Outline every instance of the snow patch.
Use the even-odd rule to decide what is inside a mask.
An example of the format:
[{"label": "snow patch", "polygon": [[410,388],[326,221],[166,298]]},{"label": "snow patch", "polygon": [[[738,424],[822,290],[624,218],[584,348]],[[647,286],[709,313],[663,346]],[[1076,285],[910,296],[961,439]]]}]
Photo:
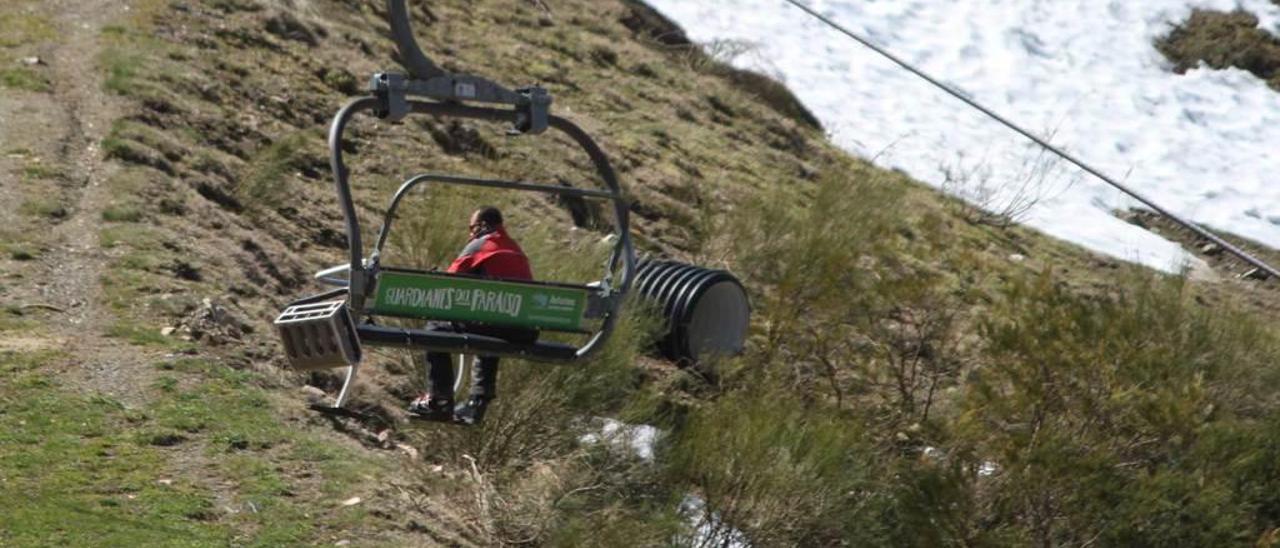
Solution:
[{"label": "snow patch", "polygon": [[662,432],[653,426],[645,425],[634,425],[607,418],[595,418],[600,425],[596,432],[586,434],[580,437],[580,442],[586,444],[607,443],[610,447],[621,450],[647,461],[653,461],[655,453],[655,446]]},{"label": "snow patch", "polygon": [[[1169,209],[1202,223],[1280,248],[1280,185],[1271,180],[1275,164],[1274,143],[1280,142],[1280,95],[1246,71],[1197,69],[1177,76],[1152,43],[1197,8],[1229,11],[1240,7],[1259,16],[1261,28],[1280,33],[1280,7],[1267,0],[1032,0],[994,3],[975,0],[905,0],[890,2],[855,0],[810,0],[810,5],[1035,133],[1054,136],[1051,141]],[[942,187],[946,167],[958,157],[982,158],[995,178],[1016,178],[1029,153],[1026,140],[780,0],[649,0],[650,4],[683,26],[693,41],[733,41],[756,45],[758,50],[733,59],[738,66],[779,74],[828,129],[837,145],[882,166],[901,170],[927,183]],[[1170,272],[1204,265],[1179,245],[1114,217],[1112,212],[1136,205],[1132,199],[1063,162],[1059,167],[1068,179],[1052,184],[1072,184],[1066,192],[1046,194],[1024,219],[1023,223],[1101,253]]]},{"label": "snow patch", "polygon": [[739,548],[750,548],[751,544],[742,532],[724,523],[718,514],[707,511],[705,500],[695,495],[686,495],[680,504],[680,512],[692,529],[692,538],[680,540],[679,544],[684,546],[703,547]]}]

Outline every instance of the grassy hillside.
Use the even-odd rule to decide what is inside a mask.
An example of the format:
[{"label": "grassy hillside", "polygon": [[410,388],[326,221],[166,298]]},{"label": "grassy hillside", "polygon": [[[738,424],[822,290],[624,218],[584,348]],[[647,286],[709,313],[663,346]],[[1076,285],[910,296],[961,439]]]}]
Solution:
[{"label": "grassy hillside", "polygon": [[[639,3],[577,0],[412,3],[419,41],[442,66],[518,85],[540,81],[556,95],[556,110],[598,137],[620,171],[644,253],[734,270],[750,290],[755,316],[746,354],[698,369],[680,369],[647,353],[658,324],[638,302],[606,352],[582,367],[505,362],[499,401],[484,429],[409,425],[400,407],[421,388],[421,357],[390,351],[373,352],[352,405],[373,420],[327,419],[306,411],[307,398],[338,386],[335,374],[300,375],[286,371],[269,323],[282,304],[315,288],[310,273],[343,260],[345,244],[323,143],[326,120],[375,71],[395,68],[381,1],[372,0],[99,0],[69,3],[15,0],[0,7],[0,83],[0,444],[0,544],[39,545],[78,540],[92,544],[711,545],[742,536],[757,545],[1123,544],[1206,545],[1273,543],[1280,528],[1277,333],[1258,311],[1275,310],[1277,281],[1237,280],[1238,264],[1214,262],[1218,283],[1163,278],[1019,228],[981,222],[965,207],[895,173],[882,171],[835,151],[809,114],[777,82],[727,68]],[[350,161],[367,242],[387,199],[406,175],[434,170],[590,185],[586,160],[562,139],[508,138],[497,125],[416,118],[395,125],[365,118],[354,124]],[[542,278],[589,281],[604,252],[590,207],[499,193],[460,191],[425,194],[401,217],[386,263],[437,266],[460,247],[468,208],[482,202],[500,204]],[[652,460],[583,436],[599,432],[603,417],[653,425],[666,431]]]}]

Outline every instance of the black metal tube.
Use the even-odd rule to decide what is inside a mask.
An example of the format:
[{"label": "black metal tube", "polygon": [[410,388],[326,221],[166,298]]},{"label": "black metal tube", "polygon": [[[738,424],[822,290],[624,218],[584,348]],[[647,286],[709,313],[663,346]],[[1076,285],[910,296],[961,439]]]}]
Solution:
[{"label": "black metal tube", "polygon": [[[749,322],[750,306],[747,295],[740,282],[731,273],[672,261],[643,261],[640,266],[636,287],[642,298],[652,302],[666,323],[666,329],[657,344],[658,348],[666,357],[682,364],[696,363],[713,355],[724,355],[738,352],[743,348]],[[694,322],[695,317],[714,317],[714,323]],[[730,293],[714,293],[717,287],[731,287]]]}]

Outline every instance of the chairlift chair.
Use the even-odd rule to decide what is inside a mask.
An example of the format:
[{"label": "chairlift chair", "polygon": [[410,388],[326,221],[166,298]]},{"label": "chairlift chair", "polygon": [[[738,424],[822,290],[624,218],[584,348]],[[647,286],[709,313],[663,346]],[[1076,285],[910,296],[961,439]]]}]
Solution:
[{"label": "chairlift chair", "polygon": [[[448,73],[426,58],[414,39],[405,0],[387,0],[388,16],[393,38],[409,74],[383,73],[373,75],[368,96],[353,99],[340,109],[331,123],[328,142],[337,195],[344,215],[349,251],[348,263],[317,272],[316,280],[338,288],[292,302],[275,321],[291,368],[303,371],[347,367],[344,383],[333,405],[313,405],[313,409],[342,415],[362,360],[362,346],[384,346],[465,354],[518,357],[537,361],[570,362],[583,360],[601,348],[612,333],[635,274],[635,257],[628,224],[628,207],[609,159],[593,139],[576,124],[550,113],[551,95],[538,85],[511,90],[478,76]],[[381,265],[381,256],[401,201],[414,189],[433,185],[456,185],[533,192],[606,201],[613,205],[614,244],[600,281],[584,285],[541,281],[512,281]],[[342,149],[343,135],[349,120],[364,111],[387,121],[399,121],[412,114],[512,123],[511,136],[540,135],[550,128],[565,134],[588,154],[603,185],[596,189],[430,173],[414,175],[405,181],[392,198],[371,253],[366,258]],[[586,341],[579,346],[553,341],[519,344],[493,337],[378,324],[379,317],[450,321],[582,334]]]}]

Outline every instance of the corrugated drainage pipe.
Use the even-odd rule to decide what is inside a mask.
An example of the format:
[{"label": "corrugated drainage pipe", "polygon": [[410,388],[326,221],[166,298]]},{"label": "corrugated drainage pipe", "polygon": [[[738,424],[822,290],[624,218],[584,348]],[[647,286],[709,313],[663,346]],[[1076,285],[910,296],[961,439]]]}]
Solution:
[{"label": "corrugated drainage pipe", "polygon": [[727,271],[709,269],[672,261],[642,261],[638,267],[635,286],[640,295],[652,302],[667,324],[665,334],[659,342],[659,349],[668,358],[683,364],[694,363],[716,356],[728,356],[740,353],[745,345],[750,316],[750,305],[746,292],[737,278]]}]

